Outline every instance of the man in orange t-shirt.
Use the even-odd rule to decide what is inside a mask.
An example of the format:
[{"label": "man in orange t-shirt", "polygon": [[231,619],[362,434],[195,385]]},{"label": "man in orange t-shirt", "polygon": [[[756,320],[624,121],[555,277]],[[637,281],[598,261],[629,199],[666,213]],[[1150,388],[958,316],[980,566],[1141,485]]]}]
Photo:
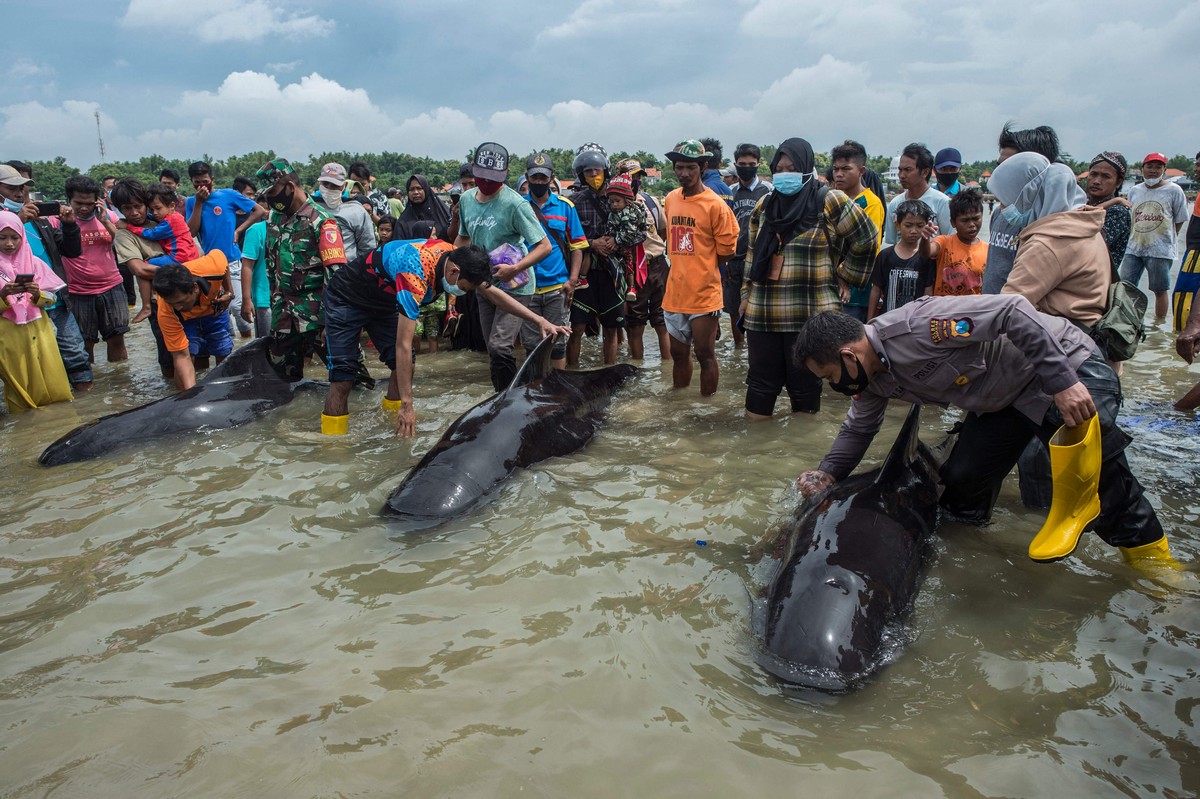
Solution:
[{"label": "man in orange t-shirt", "polygon": [[739,228],[736,217],[727,202],[704,185],[701,175],[710,155],[697,140],[681,141],[668,155],[681,187],[668,194],[663,203],[667,221],[667,254],[671,263],[663,301],[664,319],[670,339],[674,388],[684,388],[690,384],[693,369],[689,349],[693,350],[700,365],[701,396],[713,395],[718,388],[719,372],[714,350],[723,300],[719,266],[732,258],[735,253]]},{"label": "man in orange t-shirt", "polygon": [[194,357],[202,354],[215,356],[218,364],[232,351],[232,339],[226,312],[233,296],[227,261],[221,250],[215,248],[203,257],[181,264],[168,264],[158,268],[151,283],[159,298],[157,316],[165,347],[172,357],[176,387],[182,392],[196,385]]},{"label": "man in orange t-shirt", "polygon": [[935,229],[931,223],[924,232],[919,247],[922,255],[936,262],[936,276],[932,296],[981,295],[983,273],[987,258],[988,245],[978,237],[982,224],[982,193],[978,188],[961,189],[950,198],[949,210],[955,233],[933,237]]}]

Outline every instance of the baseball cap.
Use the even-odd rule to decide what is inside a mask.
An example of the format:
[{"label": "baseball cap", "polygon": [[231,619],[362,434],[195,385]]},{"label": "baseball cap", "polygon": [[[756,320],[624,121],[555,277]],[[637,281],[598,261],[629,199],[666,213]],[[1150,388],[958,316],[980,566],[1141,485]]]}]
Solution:
[{"label": "baseball cap", "polygon": [[553,177],[553,164],[551,159],[545,152],[537,152],[530,156],[526,162],[526,173],[530,175],[542,175],[548,177]]},{"label": "baseball cap", "polygon": [[501,145],[494,142],[485,142],[476,148],[472,164],[472,172],[475,178],[500,182],[504,182],[507,178],[509,163],[509,152]]},{"label": "baseball cap", "polygon": [[955,148],[943,148],[937,152],[934,161],[935,170],[945,167],[956,167],[961,168],[962,164],[962,157],[960,152]]},{"label": "baseball cap", "polygon": [[686,140],[678,143],[666,156],[672,162],[683,160],[692,161],[706,161],[712,156],[698,140]]},{"label": "baseball cap", "polygon": [[323,165],[317,182],[324,182],[332,184],[339,187],[343,186],[347,180],[347,169],[339,163],[330,163]]},{"label": "baseball cap", "polygon": [[617,162],[617,170],[618,174],[627,174],[634,176],[640,173],[645,175],[646,171],[641,165],[639,160],[632,158],[627,158]]},{"label": "baseball cap", "polygon": [[22,186],[34,183],[33,179],[25,178],[12,166],[5,164],[0,164],[0,183],[15,186]]},{"label": "baseball cap", "polygon": [[1143,164],[1151,162],[1160,162],[1166,165],[1167,159],[1163,153],[1155,152],[1151,152],[1142,159]]},{"label": "baseball cap", "polygon": [[732,177],[736,175],[736,168],[732,164],[728,166],[719,170],[720,177]]}]

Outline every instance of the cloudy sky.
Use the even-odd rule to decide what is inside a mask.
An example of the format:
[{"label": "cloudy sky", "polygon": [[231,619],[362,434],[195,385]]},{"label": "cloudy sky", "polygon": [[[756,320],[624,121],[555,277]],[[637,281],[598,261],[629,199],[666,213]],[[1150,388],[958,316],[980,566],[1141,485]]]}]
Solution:
[{"label": "cloudy sky", "polygon": [[481,140],[497,140],[516,152],[596,141],[613,150],[666,152],[678,139],[716,135],[730,148],[738,141],[770,143],[801,135],[822,151],[848,137],[860,140],[872,154],[896,152],[911,140],[960,148],[968,161],[995,157],[997,131],[1010,118],[1023,127],[1049,123],[1057,129],[1066,151],[1083,160],[1103,149],[1121,149],[1133,162],[1152,150],[1193,155],[1200,147],[1200,86],[1194,73],[1200,26],[1200,3],[1177,0],[1062,0],[1034,5],[952,0],[926,4],[878,0],[631,0],[372,2],[301,0],[124,0],[120,2],[5,4],[6,28],[25,34],[9,41],[0,106],[0,160],[65,158],[83,168],[99,160],[94,113],[98,110],[109,161],[157,153],[172,157],[228,156],[269,148],[296,158],[327,150],[406,152],[440,158],[460,157]]}]

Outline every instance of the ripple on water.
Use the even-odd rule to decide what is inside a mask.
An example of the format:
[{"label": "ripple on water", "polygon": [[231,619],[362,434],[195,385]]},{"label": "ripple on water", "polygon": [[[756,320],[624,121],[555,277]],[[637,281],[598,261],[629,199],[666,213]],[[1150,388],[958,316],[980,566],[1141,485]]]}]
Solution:
[{"label": "ripple on water", "polygon": [[[933,562],[904,633],[913,639],[862,689],[846,696],[788,696],[754,661],[751,606],[777,531],[797,499],[787,485],[827,450],[847,405],[831,394],[819,413],[748,426],[739,417],[746,355],[721,342],[722,389],[713,400],[669,389],[669,372],[649,358],[645,372],[618,399],[609,422],[587,450],[516,473],[488,504],[439,528],[412,532],[376,515],[385,497],[455,416],[486,396],[486,362],[465,352],[418,359],[418,433],[409,442],[393,439],[375,394],[354,392],[350,436],[333,442],[315,433],[322,399],[316,391],[246,428],[151,445],[108,459],[57,469],[37,468],[33,458],[48,441],[89,418],[151,400],[162,392],[143,328],[132,334],[133,361],[115,368],[100,364],[98,389],[74,403],[0,421],[6,476],[0,560],[0,696],[6,705],[0,764],[5,796],[80,795],[543,795],[610,795],[616,773],[623,792],[639,795],[742,795],[772,791],[874,795],[883,783],[897,796],[1197,794],[1196,579],[1188,572],[1174,581],[1138,576],[1092,537],[1069,560],[1048,567],[1029,562],[1024,551],[1040,520],[1021,507],[1015,484],[1006,485],[990,529],[942,525]],[[1168,337],[1157,331],[1127,370],[1125,423],[1137,437],[1128,453],[1187,563],[1197,555],[1196,441],[1190,418],[1162,410],[1193,376],[1170,361]],[[926,413],[925,438],[936,442],[955,414]],[[884,453],[901,417],[894,412],[867,460]]]}]

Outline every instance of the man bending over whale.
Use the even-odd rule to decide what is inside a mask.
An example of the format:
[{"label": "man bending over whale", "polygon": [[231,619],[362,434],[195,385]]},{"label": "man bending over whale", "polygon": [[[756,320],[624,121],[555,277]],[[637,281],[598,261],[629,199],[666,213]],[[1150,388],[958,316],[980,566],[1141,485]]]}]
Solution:
[{"label": "man bending over whale", "polygon": [[[1102,458],[1098,483],[1100,510],[1090,528],[1133,563],[1173,564],[1164,530],[1123,454],[1131,438],[1114,423],[1121,397],[1119,381],[1090,337],[1066,319],[1041,314],[1019,294],[952,297],[926,297],[864,323],[839,312],[824,312],[811,318],[797,338],[792,355],[839,392],[854,397],[837,439],[817,470],[802,473],[796,483],[802,494],[813,495],[852,472],[879,431],[889,399],[957,406],[968,411],[957,443],[940,471],[944,489],[940,505],[960,520],[980,525],[988,522],[1003,480],[1033,435],[1047,443],[1062,424],[1072,428],[1099,414]],[[1054,503],[1069,499],[1056,482]],[[1087,491],[1079,490],[1077,499],[1087,500]]]},{"label": "man bending over whale", "polygon": [[226,312],[234,297],[226,259],[221,250],[213,250],[209,254],[182,264],[171,263],[161,266],[154,274],[152,285],[160,300],[157,304],[157,320],[167,350],[173,360],[175,385],[181,391],[192,388],[196,384],[194,357],[214,355],[218,364],[232,352],[233,345]]},{"label": "man bending over whale", "polygon": [[391,372],[387,392],[381,403],[385,410],[396,414],[396,433],[403,438],[415,433],[412,385],[414,366],[412,343],[420,310],[445,292],[458,297],[472,289],[483,294],[499,309],[536,324],[544,337],[559,332],[569,336],[569,328],[557,327],[491,284],[492,266],[488,253],[476,244],[455,249],[445,241],[432,239],[389,242],[334,273],[324,294],[326,333],[331,381],[322,416],[322,433],[336,435],[348,430],[348,396],[358,373],[358,342],[364,328]]}]

